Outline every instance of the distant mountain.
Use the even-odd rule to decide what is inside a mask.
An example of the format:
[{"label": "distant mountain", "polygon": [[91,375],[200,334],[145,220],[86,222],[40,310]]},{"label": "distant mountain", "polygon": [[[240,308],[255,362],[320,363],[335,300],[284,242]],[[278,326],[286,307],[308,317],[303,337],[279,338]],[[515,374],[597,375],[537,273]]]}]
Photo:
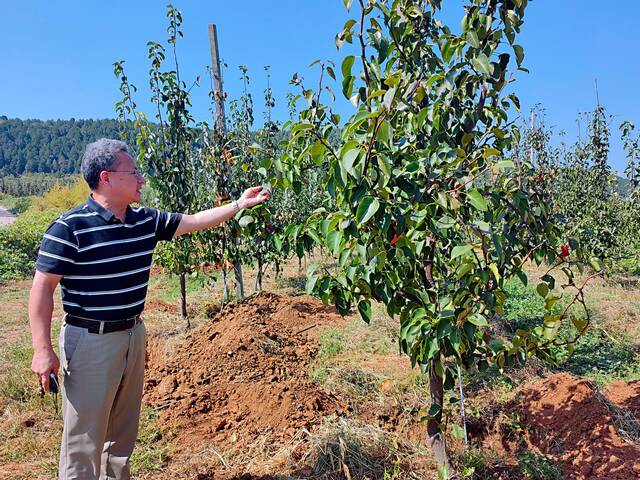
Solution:
[{"label": "distant mountain", "polygon": [[630,190],[630,184],[629,180],[623,177],[617,176],[616,177],[616,184],[618,192],[622,197],[627,196]]},{"label": "distant mountain", "polygon": [[30,120],[10,119],[5,116],[0,116],[0,176],[9,175],[21,175],[27,173],[49,173],[66,175],[79,172],[80,160],[86,144],[102,137],[113,138],[119,138],[119,128],[116,120],[112,119],[94,120]]}]

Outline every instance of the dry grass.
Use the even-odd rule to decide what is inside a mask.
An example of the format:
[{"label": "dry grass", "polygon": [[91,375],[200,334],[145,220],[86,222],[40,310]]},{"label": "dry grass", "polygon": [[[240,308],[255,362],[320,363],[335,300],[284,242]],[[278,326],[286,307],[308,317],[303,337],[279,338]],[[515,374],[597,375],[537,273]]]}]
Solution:
[{"label": "dry grass", "polygon": [[314,434],[310,435],[307,452],[301,457],[298,463],[301,469],[306,469],[314,478],[331,479],[339,478],[354,479],[379,479],[383,478],[406,479],[419,479],[437,478],[434,474],[435,467],[431,461],[424,463],[425,457],[430,460],[430,455],[420,448],[376,426],[344,418],[328,418]]}]

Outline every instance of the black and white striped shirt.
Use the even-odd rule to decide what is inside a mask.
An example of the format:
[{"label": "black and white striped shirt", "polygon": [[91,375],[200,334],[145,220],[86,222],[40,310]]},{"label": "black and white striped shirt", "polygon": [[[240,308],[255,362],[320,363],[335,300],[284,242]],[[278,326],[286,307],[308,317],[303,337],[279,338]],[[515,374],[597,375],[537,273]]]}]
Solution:
[{"label": "black and white striped shirt", "polygon": [[124,224],[90,196],[85,203],[68,211],[52,223],[44,234],[36,265],[37,270],[63,276],[60,282],[63,308],[67,314],[99,320],[113,320],[129,318],[143,311],[149,278],[153,251],[158,241],[172,239],[181,220],[182,214],[169,213],[146,207],[127,207]]}]

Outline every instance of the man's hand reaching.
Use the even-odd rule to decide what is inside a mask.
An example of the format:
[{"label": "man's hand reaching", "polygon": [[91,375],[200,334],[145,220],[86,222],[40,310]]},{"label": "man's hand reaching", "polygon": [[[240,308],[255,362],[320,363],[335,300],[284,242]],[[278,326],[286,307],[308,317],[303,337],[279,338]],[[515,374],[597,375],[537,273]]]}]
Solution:
[{"label": "man's hand reaching", "polygon": [[190,215],[188,214],[183,215],[174,237],[182,235],[186,233],[197,231],[219,225],[236,215],[239,209],[250,208],[263,202],[269,198],[271,194],[270,190],[261,186],[258,186],[247,189],[237,201],[227,203],[224,205]]},{"label": "man's hand reaching", "polygon": [[256,186],[248,189],[244,192],[238,201],[240,208],[250,208],[263,202],[269,198],[271,194],[269,190],[260,186]]}]

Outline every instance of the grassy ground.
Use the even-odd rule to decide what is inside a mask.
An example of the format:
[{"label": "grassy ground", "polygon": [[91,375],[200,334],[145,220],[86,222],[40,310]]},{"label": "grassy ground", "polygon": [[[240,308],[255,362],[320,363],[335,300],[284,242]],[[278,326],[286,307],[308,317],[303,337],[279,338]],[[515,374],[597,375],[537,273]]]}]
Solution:
[{"label": "grassy ground", "polygon": [[[56,413],[51,395],[40,398],[37,393],[37,383],[30,369],[31,349],[28,331],[27,304],[29,281],[19,281],[0,287],[0,302],[3,306],[2,325],[0,336],[0,478],[22,479],[55,478],[62,421]],[[409,417],[417,415],[416,408],[426,404],[427,388],[419,372],[411,369],[407,359],[397,353],[397,320],[389,319],[381,305],[374,305],[372,323],[366,326],[357,316],[348,318],[343,327],[325,330],[320,337],[320,350],[309,371],[310,379],[321,386],[350,398],[356,407],[391,402]],[[601,387],[616,379],[640,379],[640,288],[632,278],[615,278],[592,282],[586,291],[594,325],[579,342],[575,352],[562,363],[550,368],[592,379]],[[197,471],[198,458],[175,458],[171,434],[160,430],[156,411],[145,407],[142,414],[141,429],[133,461],[134,478],[166,478],[167,472],[177,478],[195,478],[184,473]],[[146,321],[149,332],[176,343],[184,339],[184,326],[178,311],[179,290],[177,277],[155,274],[150,283]],[[354,461],[366,461],[365,448],[379,448],[380,444],[392,445],[395,440],[370,425],[333,419],[327,421],[314,440],[318,446],[317,452],[330,452],[338,438],[351,441],[349,452],[359,452]],[[507,370],[502,377],[491,369],[481,377],[465,378],[468,390],[489,389],[497,405],[506,400],[515,387],[547,370],[545,366],[534,362],[526,368]],[[511,326],[536,324],[543,314],[542,301],[535,291],[535,285],[524,287],[516,280],[508,283],[510,298],[504,317]],[[192,325],[196,326],[206,321],[219,306],[221,294],[220,281],[211,288],[203,278],[190,278],[187,287]],[[387,448],[388,461],[377,478],[412,478],[405,466],[408,457],[430,459],[430,455],[419,442],[410,447]],[[286,264],[282,277],[277,278],[270,272],[265,279],[265,290],[289,294],[303,293],[305,279],[296,261]],[[526,451],[518,455],[519,472],[523,478],[555,479],[560,477],[556,466],[548,458]],[[460,470],[475,478],[492,462],[491,452],[469,450],[455,458]],[[252,293],[254,273],[250,269],[245,272],[247,294]],[[54,317],[53,334],[57,336],[61,311],[57,308]],[[481,415],[483,406],[470,404],[469,415]],[[333,460],[317,454],[312,460],[317,466]]]}]

